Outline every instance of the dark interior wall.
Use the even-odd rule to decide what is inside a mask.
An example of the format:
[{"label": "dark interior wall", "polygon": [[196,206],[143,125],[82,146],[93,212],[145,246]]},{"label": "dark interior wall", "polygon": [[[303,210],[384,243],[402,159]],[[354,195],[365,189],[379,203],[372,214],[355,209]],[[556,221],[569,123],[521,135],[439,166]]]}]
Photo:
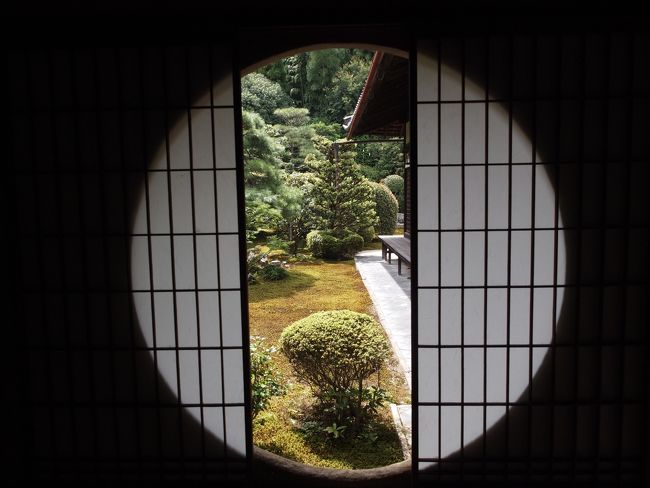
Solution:
[{"label": "dark interior wall", "polygon": [[[380,10],[350,9],[343,19],[335,9],[323,8],[315,14],[296,7],[264,19],[261,11],[248,22],[264,28],[255,34],[241,21],[242,12],[233,8],[222,17],[194,18],[188,6],[177,9],[186,23],[177,30],[175,19],[115,18],[108,27],[95,18],[17,18],[9,57],[10,175],[4,179],[9,213],[11,251],[6,257],[10,269],[12,325],[7,332],[6,371],[10,372],[5,397],[12,413],[4,421],[8,441],[5,445],[15,479],[64,477],[69,479],[178,477],[181,472],[200,478],[207,472],[219,472],[224,465],[193,457],[206,441],[197,424],[175,407],[176,399],[159,381],[135,331],[128,289],[128,236],[129,204],[140,185],[139,178],[151,151],[141,136],[140,88],[122,91],[125,101],[133,95],[129,111],[117,100],[97,118],[95,99],[97,89],[117,98],[117,87],[130,87],[129,76],[154,65],[165,52],[159,46],[182,46],[227,38],[258,46],[244,50],[240,66],[304,43],[365,41],[381,44],[382,32],[327,27],[319,24],[361,24],[369,20],[387,22],[394,38],[417,31],[428,36],[435,29],[448,33],[502,33],[531,26],[539,30],[571,34],[586,29],[605,34],[632,31],[638,46],[648,46],[644,28],[629,19],[594,17],[578,27],[577,14],[532,20],[527,17],[495,18],[491,26],[477,14],[464,23],[455,9],[442,16],[415,19],[410,14],[399,18],[414,24],[395,25],[395,14]],[[581,253],[575,257],[589,284],[583,290],[581,322],[574,318],[572,335],[587,322],[585,356],[563,358],[569,366],[584,361],[601,372],[578,384],[593,400],[602,401],[608,414],[598,416],[597,436],[612,436],[613,456],[617,459],[626,440],[616,436],[622,422],[633,422],[639,429],[629,483],[642,484],[638,453],[648,453],[647,405],[648,283],[648,161],[648,59],[647,48],[635,50],[636,83],[631,90],[625,70],[613,70],[609,85],[621,99],[622,112],[610,111],[609,123],[629,127],[621,141],[604,137],[602,111],[609,104],[606,96],[589,107],[600,115],[585,114],[584,153],[596,156],[582,167],[565,194],[572,208],[582,208]],[[318,24],[318,30],[300,28],[297,41],[289,26],[301,22]],[[154,87],[145,91],[153,104],[166,103]],[[570,396],[556,407],[573,409],[578,403]],[[628,68],[626,45],[615,60]],[[589,463],[607,454],[594,445]],[[165,138],[159,129],[153,129],[146,140]],[[564,134],[571,140],[584,137],[575,129]],[[145,45],[144,58],[153,62],[141,66],[140,47]],[[37,31],[51,35],[46,43],[35,36]],[[634,405],[634,414],[626,415],[625,402]],[[597,418],[591,414],[583,420],[591,427]],[[269,31],[270,18],[282,30]],[[572,460],[557,465],[570,471]],[[182,423],[185,446],[178,443]],[[219,453],[219,443],[206,440]],[[602,53],[593,50],[596,65]],[[87,97],[88,105],[78,104]]]}]

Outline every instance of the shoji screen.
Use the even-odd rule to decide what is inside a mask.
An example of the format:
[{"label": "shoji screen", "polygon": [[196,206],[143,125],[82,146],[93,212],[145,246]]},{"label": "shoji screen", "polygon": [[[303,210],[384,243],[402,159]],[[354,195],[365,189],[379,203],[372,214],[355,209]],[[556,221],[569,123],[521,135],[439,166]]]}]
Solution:
[{"label": "shoji screen", "polygon": [[421,40],[417,45],[414,150],[417,204],[416,223],[417,268],[413,299],[417,300],[417,383],[414,410],[418,426],[414,443],[417,479],[447,482],[603,482],[641,484],[644,477],[645,411],[647,399],[648,277],[648,194],[650,53],[647,36],[526,36]]},{"label": "shoji screen", "polygon": [[13,139],[12,156],[18,207],[19,256],[22,280],[19,306],[25,332],[29,387],[26,402],[29,408],[28,454],[32,477],[218,478],[240,475],[250,454],[247,422],[245,356],[248,335],[243,332],[245,302],[240,251],[241,187],[238,163],[238,70],[233,70],[232,45],[151,48],[53,49],[14,52],[10,58]]}]

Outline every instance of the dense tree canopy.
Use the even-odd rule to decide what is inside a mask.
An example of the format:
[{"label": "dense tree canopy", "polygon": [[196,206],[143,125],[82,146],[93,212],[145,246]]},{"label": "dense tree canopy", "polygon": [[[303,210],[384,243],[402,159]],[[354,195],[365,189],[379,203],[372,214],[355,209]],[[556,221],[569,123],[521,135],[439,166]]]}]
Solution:
[{"label": "dense tree canopy", "polygon": [[293,104],[292,100],[285,92],[279,83],[270,80],[262,74],[254,72],[242,78],[242,108],[247,111],[258,113],[266,122],[274,122],[273,115],[274,110],[280,107],[287,107]]},{"label": "dense tree canopy", "polygon": [[310,231],[317,229],[327,230],[341,236],[350,232],[362,234],[367,240],[372,238],[373,226],[378,224],[370,181],[377,182],[389,175],[403,174],[402,144],[398,143],[372,143],[342,148],[336,158],[330,150],[334,141],[346,137],[342,125],[344,116],[353,113],[368,74],[373,52],[352,49],[326,49],[297,54],[272,63],[242,78],[243,138],[245,169],[247,238],[251,242],[258,235],[277,234],[278,238],[291,242],[292,249],[297,250]]}]

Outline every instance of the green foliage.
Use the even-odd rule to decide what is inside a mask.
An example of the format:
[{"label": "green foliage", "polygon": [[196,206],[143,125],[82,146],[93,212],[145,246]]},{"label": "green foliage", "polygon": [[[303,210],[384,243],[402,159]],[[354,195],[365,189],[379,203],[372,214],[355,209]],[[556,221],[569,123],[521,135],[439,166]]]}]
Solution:
[{"label": "green foliage", "polygon": [[261,278],[268,281],[278,281],[284,279],[288,276],[288,271],[283,267],[279,265],[270,264],[262,269],[260,273]]},{"label": "green foliage", "polygon": [[275,109],[273,113],[280,124],[281,124],[293,127],[300,127],[308,124],[310,120],[309,111],[307,108],[288,107],[284,108]]},{"label": "green foliage", "polygon": [[354,56],[339,68],[333,77],[324,97],[325,102],[324,114],[328,120],[334,120],[342,123],[344,116],[353,113],[369,72],[370,66],[370,61],[364,57],[358,56]]},{"label": "green foliage", "polygon": [[338,439],[343,437],[344,433],[348,426],[342,425],[337,425],[334,421],[331,425],[324,428],[323,431],[334,439]]},{"label": "green foliage", "polygon": [[[343,116],[353,111],[368,73],[373,52],[364,50],[335,48],[301,53],[269,64],[242,78],[242,104],[244,109],[259,113],[269,123],[279,122],[273,115],[273,109],[295,106],[309,109],[314,118],[321,120],[327,124],[337,124],[339,133]],[[334,137],[326,135],[332,139],[342,137],[342,132]]]},{"label": "green foliage", "polygon": [[288,252],[284,250],[280,249],[276,249],[268,252],[268,258],[271,260],[283,260],[288,258]]},{"label": "green foliage", "polygon": [[267,266],[268,262],[268,258],[267,253],[262,251],[259,246],[256,246],[248,250],[247,257],[247,275],[249,283],[253,283],[258,279],[259,275],[263,268]]},{"label": "green foliage", "polygon": [[287,79],[287,66],[284,60],[282,59],[272,63],[264,66],[258,69],[257,72],[265,76],[270,80],[279,84],[285,93],[285,94],[289,94],[289,89]]},{"label": "green foliage", "polygon": [[395,196],[398,202],[398,211],[403,212],[404,210],[404,195],[405,191],[404,178],[398,175],[390,175],[382,180],[382,183],[386,185],[391,191]]},{"label": "green foliage", "polygon": [[329,149],[325,143],[321,149],[320,155],[311,157],[306,161],[312,169],[315,175],[313,187],[311,193],[313,215],[318,228],[328,229],[336,236],[341,236],[346,232],[374,225],[377,221],[372,190],[365,182],[358,165],[354,162],[354,153],[346,151],[341,153],[338,161],[325,153]]},{"label": "green foliage", "polygon": [[286,175],[280,167],[282,161],[280,157],[285,149],[275,139],[269,135],[269,128],[258,114],[247,112],[242,112],[244,149],[244,175],[246,195],[246,223],[247,241],[252,242],[261,228],[273,229],[290,227],[291,221],[300,210],[303,202],[303,192],[300,188],[285,184]]},{"label": "green foliage", "polygon": [[375,239],[375,235],[376,235],[374,226],[369,226],[361,229],[359,229],[357,233],[362,237],[364,245],[368,245],[369,244]]},{"label": "green foliage", "polygon": [[342,138],[345,134],[342,127],[341,123],[327,123],[319,120],[311,124],[311,126],[314,131],[316,135],[324,137],[332,141]]},{"label": "green foliage", "polygon": [[376,207],[376,211],[379,219],[379,223],[376,229],[379,235],[392,235],[395,231],[397,219],[398,201],[387,186],[379,183],[370,182],[372,188]]},{"label": "green foliage", "polygon": [[342,239],[342,246],[346,255],[352,256],[363,249],[364,241],[363,237],[355,233],[350,233]]},{"label": "green foliage", "polygon": [[397,195],[404,192],[404,180],[401,176],[397,175],[390,175],[382,180],[382,183],[388,187],[394,195]]},{"label": "green foliage", "polygon": [[274,122],[273,111],[279,107],[287,107],[293,105],[293,101],[285,92],[279,83],[270,80],[261,73],[254,72],[247,75],[242,78],[241,93],[242,108],[246,111],[255,112],[261,115],[264,120],[268,122]]},{"label": "green foliage", "polygon": [[353,256],[363,248],[364,241],[360,235],[350,232],[340,237],[335,236],[330,232],[318,230],[313,230],[307,234],[307,248],[315,257],[329,259],[338,259]]},{"label": "green foliage", "polygon": [[296,126],[288,125],[275,125],[274,128],[278,137],[285,149],[281,156],[285,168],[290,171],[298,171],[303,172],[309,170],[305,165],[305,158],[309,155],[314,154],[316,150],[312,139],[317,135],[311,125]]},{"label": "green foliage", "polygon": [[252,402],[252,409],[253,417],[255,417],[262,411],[267,408],[272,397],[284,395],[286,392],[283,379],[272,364],[272,355],[277,352],[277,348],[265,345],[263,337],[251,336],[250,351],[251,382]]},{"label": "green foliage", "polygon": [[[379,181],[389,175],[394,174],[403,174],[403,144],[400,140],[396,142],[387,142],[367,144],[359,144],[356,149],[357,153],[356,160],[361,166],[364,176],[373,181]],[[366,139],[369,137],[366,136],[359,139]]]},{"label": "green foliage", "polygon": [[281,85],[287,95],[292,98],[296,106],[308,108],[313,116],[328,123],[341,124],[343,115],[353,110],[368,73],[373,53],[369,51],[336,48],[312,51],[291,56],[264,68],[264,74]]},{"label": "green foliage", "polygon": [[268,126],[262,117],[257,113],[246,111],[242,111],[242,122],[243,140],[244,156],[246,160],[262,159],[272,163],[276,163],[280,162],[279,156],[284,149],[277,139],[273,137],[268,131]]},{"label": "green foliage", "polygon": [[301,107],[305,106],[305,96],[307,81],[307,65],[309,53],[302,53],[283,59],[286,67],[286,76],[288,92],[291,98],[295,101],[296,105]]},{"label": "green foliage", "polygon": [[[285,251],[289,251],[290,245],[291,247],[291,242],[284,240],[279,237],[275,236],[269,236],[266,241],[266,245],[273,251],[278,250]],[[269,253],[270,258],[272,253]]]},{"label": "green foliage", "polygon": [[331,88],[332,80],[340,67],[349,56],[349,52],[344,49],[325,49],[310,52],[306,68],[307,88],[305,100],[312,113],[319,118],[325,113],[328,102],[325,95]]},{"label": "green foliage", "polygon": [[286,239],[291,242],[290,251],[296,254],[303,243],[307,234],[313,227],[313,216],[311,210],[311,200],[310,195],[313,177],[310,173],[291,172],[285,175],[284,181],[287,188],[296,195],[295,201],[296,205],[290,208],[291,212],[286,212],[280,226]]},{"label": "green foliage", "polygon": [[345,389],[337,390],[330,388],[325,393],[320,396],[322,406],[322,410],[328,422],[334,421],[340,424],[347,424],[353,427],[354,431],[358,432],[361,424],[377,414],[380,408],[384,407],[390,400],[390,396],[387,391],[379,387],[371,386],[367,387],[354,387]]},{"label": "green foliage", "polygon": [[319,230],[313,230],[306,235],[306,245],[308,250],[316,257],[330,259],[335,259],[339,257],[341,253],[340,242],[339,240],[330,234]]},{"label": "green foliage", "polygon": [[[246,195],[246,206],[245,210],[246,218],[246,236],[247,244],[251,245],[262,236],[268,233],[270,229],[275,229],[279,224],[281,220],[281,212],[271,203],[265,200],[265,196],[266,192],[261,192],[257,190],[247,188]],[[272,201],[276,199],[272,196],[268,196],[268,200]]]},{"label": "green foliage", "polygon": [[379,370],[390,354],[390,348],[380,325],[370,316],[346,310],[318,312],[293,323],[282,332],[280,343],[283,352],[293,367],[300,379],[310,384],[321,404],[323,414],[339,425],[348,424],[354,433],[358,433],[368,417],[375,414],[378,408],[387,401],[387,394],[381,389],[364,387],[364,381]]},{"label": "green foliage", "polygon": [[264,234],[273,234],[291,244],[283,249],[295,255],[305,243],[308,233],[314,229],[328,229],[329,237],[324,237],[326,252],[320,254],[335,257],[352,255],[358,248],[358,237],[350,237],[350,231],[360,235],[367,244],[371,239],[369,228],[378,224],[372,191],[363,181],[364,174],[374,181],[400,171],[401,144],[390,143],[358,145],[359,154],[343,147],[336,162],[330,151],[332,142],[344,136],[341,124],[343,115],[352,112],[365,81],[373,52],[352,49],[327,49],[294,55],[266,66],[242,78],[244,173],[246,193],[246,235],[250,246]]},{"label": "green foliage", "polygon": [[364,380],[380,369],[390,352],[390,347],[380,325],[371,316],[347,310],[336,310],[316,313],[293,323],[282,332],[280,343],[282,350],[294,368],[299,378],[307,382],[315,389],[317,394],[322,395],[330,391],[339,392],[362,385]]},{"label": "green foliage", "polygon": [[287,252],[283,250],[279,250],[263,251],[259,245],[248,249],[247,262],[248,283],[253,283],[260,279],[268,281],[275,281],[283,279],[288,276],[287,270],[281,266],[270,263],[274,260],[281,260],[287,257]]}]

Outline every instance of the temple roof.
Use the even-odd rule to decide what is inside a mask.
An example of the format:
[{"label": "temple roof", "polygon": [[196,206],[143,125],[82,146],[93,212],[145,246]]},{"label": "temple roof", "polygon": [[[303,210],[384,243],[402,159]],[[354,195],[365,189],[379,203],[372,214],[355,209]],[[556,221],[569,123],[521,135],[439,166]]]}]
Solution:
[{"label": "temple roof", "polygon": [[408,59],[391,54],[377,51],[374,55],[368,77],[351,118],[344,127],[348,132],[346,137],[351,138],[362,135],[375,135],[385,137],[398,137],[403,135],[404,126],[408,119],[409,109],[409,66]]}]

